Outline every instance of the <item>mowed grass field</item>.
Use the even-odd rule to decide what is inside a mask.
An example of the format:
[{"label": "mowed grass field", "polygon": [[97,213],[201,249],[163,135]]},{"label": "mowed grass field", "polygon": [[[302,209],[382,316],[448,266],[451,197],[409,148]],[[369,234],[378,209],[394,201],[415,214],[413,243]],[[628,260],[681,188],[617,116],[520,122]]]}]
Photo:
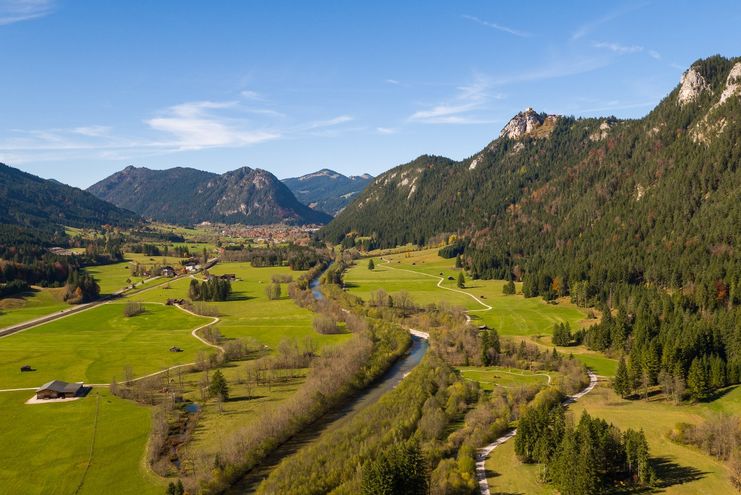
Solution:
[{"label": "mowed grass field", "polygon": [[[232,262],[216,264],[209,272],[214,275],[233,274],[237,275],[237,280],[231,283],[232,293],[228,301],[207,303],[218,311],[221,321],[215,326],[227,338],[252,338],[274,350],[283,339],[312,339],[320,347],[324,345],[339,343],[348,338],[348,334],[324,335],[316,333],[312,326],[314,315],[311,311],[299,307],[287,296],[287,284],[282,284],[282,297],[277,300],[268,300],[264,290],[270,282],[273,274],[291,275],[295,278],[303,273],[292,271],[287,267],[276,267],[254,268],[249,263]],[[167,286],[160,286],[129,296],[131,300],[164,302],[169,298],[187,298],[191,278],[182,278],[174,281]]]},{"label": "mowed grass field", "polygon": [[[115,377],[122,380],[124,366],[132,366],[134,376],[140,376],[179,364],[194,362],[198,350],[210,349],[191,335],[193,329],[208,323],[211,319],[188,314],[176,308],[157,304],[145,304],[145,313],[128,318],[123,315],[124,301],[101,305],[0,339],[0,388],[34,387],[54,379],[92,383],[108,383]],[[37,371],[20,373],[19,367],[30,364]],[[169,351],[170,346],[180,346],[185,352],[175,353]]]},{"label": "mowed grass field", "polygon": [[[583,411],[612,423],[623,430],[628,428],[643,429],[647,437],[653,460],[661,481],[658,492],[673,495],[694,495],[735,493],[729,481],[727,469],[722,463],[695,448],[672,443],[666,435],[679,422],[697,424],[710,414],[719,411],[737,415],[741,413],[741,389],[737,386],[718,400],[705,404],[689,404],[677,406],[661,400],[641,401],[630,401],[618,398],[606,382],[602,382],[595,390],[568,408],[576,421]],[[525,465],[519,462],[514,453],[514,441],[510,441],[492,452],[486,464],[492,494],[499,493],[555,494],[555,490],[538,482],[541,466]]]},{"label": "mowed grass field", "polygon": [[461,306],[470,311],[472,319],[496,329],[502,335],[550,335],[554,324],[568,322],[574,330],[591,323],[587,318],[586,312],[567,301],[562,301],[555,305],[548,304],[540,298],[524,298],[521,294],[521,284],[517,284],[518,295],[505,296],[502,291],[505,281],[497,280],[467,280],[465,288],[461,290],[456,287],[459,270],[455,269],[455,259],[441,259],[435,249],[403,253],[374,258],[376,270],[368,270],[366,259],[358,260],[357,265],[349,269],[344,279],[351,293],[366,299],[374,291],[380,288],[390,293],[406,290],[418,304],[437,303],[444,301],[450,304]]},{"label": "mowed grass field", "polygon": [[98,395],[100,395],[95,441],[90,468],[78,493],[84,495],[107,493],[138,495],[160,495],[165,489],[163,483],[147,471],[142,458],[148,437],[151,417],[149,409],[112,396],[105,389],[96,389],[86,398],[70,402],[33,405],[25,405],[24,401],[33,394],[29,391],[0,393],[3,426],[0,432],[0,492],[7,494],[40,495],[72,495],[81,482],[88,461],[94,430]]},{"label": "mowed grass field", "polygon": [[547,385],[549,381],[549,376],[555,377],[558,373],[535,372],[524,370],[494,366],[495,367],[457,367],[464,379],[478,382],[482,390],[492,390],[498,386],[507,388],[516,387],[524,385]]},{"label": "mowed grass field", "polygon": [[0,299],[0,329],[37,318],[71,307],[63,300],[64,288],[45,288],[35,287],[29,292]]}]

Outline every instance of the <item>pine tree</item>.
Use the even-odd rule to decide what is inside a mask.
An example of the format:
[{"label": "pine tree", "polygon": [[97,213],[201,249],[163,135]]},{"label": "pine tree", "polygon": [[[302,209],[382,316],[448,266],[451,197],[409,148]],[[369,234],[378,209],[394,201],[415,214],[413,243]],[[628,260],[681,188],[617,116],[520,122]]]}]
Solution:
[{"label": "pine tree", "polygon": [[508,295],[512,295],[516,293],[516,288],[514,282],[510,279],[503,287],[503,294]]},{"label": "pine tree", "polygon": [[371,258],[368,263],[368,269],[370,270],[374,270],[375,268],[375,264],[373,259]]},{"label": "pine tree", "polygon": [[463,266],[462,259],[460,254],[459,253],[456,257],[455,266],[457,268],[462,268]]},{"label": "pine tree", "polygon": [[688,372],[687,383],[688,388],[691,395],[695,400],[701,401],[707,399],[710,393],[709,373],[704,359],[696,357],[692,362]]},{"label": "pine tree", "polygon": [[462,271],[460,271],[458,275],[457,282],[457,287],[463,289],[461,288],[465,288],[465,279],[464,275]]},{"label": "pine tree", "polygon": [[621,356],[613,382],[613,388],[618,395],[624,398],[631,392],[631,389],[629,381],[628,371],[624,356]]}]

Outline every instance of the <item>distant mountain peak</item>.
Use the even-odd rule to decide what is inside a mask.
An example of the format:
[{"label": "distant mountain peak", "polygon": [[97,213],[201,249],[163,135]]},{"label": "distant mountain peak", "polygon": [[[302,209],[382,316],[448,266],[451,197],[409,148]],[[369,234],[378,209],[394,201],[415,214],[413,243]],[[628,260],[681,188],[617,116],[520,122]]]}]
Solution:
[{"label": "distant mountain peak", "polygon": [[558,117],[557,115],[550,115],[536,112],[531,106],[514,116],[505,126],[500,133],[500,137],[506,137],[510,139],[518,139],[527,135],[532,135],[535,137],[547,137],[552,129]]},{"label": "distant mountain peak", "polygon": [[283,181],[291,190],[298,199],[312,208],[317,210],[326,212],[333,215],[338,213],[349,203],[352,198],[364,190],[366,186],[373,181],[373,177],[369,174],[348,177],[329,168],[323,168],[315,172],[298,177],[284,179]]},{"label": "distant mountain peak", "polygon": [[89,191],[97,196],[157,220],[180,224],[195,224],[205,221],[231,223],[258,224],[273,223],[318,224],[327,222],[331,217],[324,213],[313,210],[298,201],[288,188],[268,171],[245,166],[220,175],[190,168],[177,167],[164,170],[151,170],[144,168],[127,168],[90,187]]}]

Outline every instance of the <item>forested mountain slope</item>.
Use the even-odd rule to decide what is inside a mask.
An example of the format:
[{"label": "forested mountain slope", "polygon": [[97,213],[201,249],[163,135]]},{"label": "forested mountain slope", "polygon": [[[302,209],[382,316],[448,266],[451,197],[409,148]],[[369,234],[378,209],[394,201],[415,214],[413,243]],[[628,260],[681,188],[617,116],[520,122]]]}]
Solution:
[{"label": "forested mountain slope", "polygon": [[261,224],[285,222],[299,224],[326,223],[331,217],[325,213],[313,210],[298,201],[287,187],[267,171],[245,167],[220,175],[188,168],[179,167],[165,170],[154,170],[130,166],[92,186],[87,190],[99,197],[153,219],[178,224],[193,224],[205,221],[232,223]]},{"label": "forested mountain slope", "polygon": [[[712,270],[715,277],[738,267],[738,254],[732,245],[741,225],[741,142],[741,102],[739,97],[740,61],[715,57],[695,63],[684,79],[686,85],[675,88],[647,117],[638,120],[586,119],[540,115],[531,110],[518,114],[495,141],[471,158],[458,162],[439,157],[423,156],[380,175],[367,190],[320,233],[327,239],[340,243],[347,235],[372,236],[376,246],[387,247],[409,242],[424,244],[437,234],[457,234],[468,239],[467,264],[476,275],[490,277],[522,276],[525,264],[556,263],[558,272],[590,272],[594,280],[640,280],[676,285]],[[704,81],[694,88],[688,81]]]},{"label": "forested mountain slope", "polygon": [[551,298],[568,295],[578,304],[601,306],[605,319],[575,339],[591,348],[629,356],[629,390],[656,384],[662,379],[687,384],[694,398],[710,398],[710,391],[741,380],[741,254],[736,243],[741,230],[741,58],[729,59],[716,56],[694,63],[677,86],[652,112],[638,120],[588,119],[538,114],[531,110],[518,114],[492,143],[471,158],[458,162],[439,157],[424,156],[380,175],[370,187],[319,233],[325,239],[351,246],[356,239],[367,247],[388,247],[410,242],[420,244],[443,241],[456,233],[458,240],[442,252],[449,256],[459,255],[470,276],[522,280],[524,295]]},{"label": "forested mountain slope", "polygon": [[98,227],[105,224],[124,226],[134,225],[140,218],[135,213],[117,207],[100,199],[85,191],[61,183],[55,180],[49,180],[38,177],[0,163],[0,224],[6,224],[45,229],[61,225],[77,227]]},{"label": "forested mountain slope", "polygon": [[347,176],[328,169],[323,169],[316,172],[293,178],[282,179],[284,183],[288,186],[299,201],[315,209],[334,215],[338,214],[343,209],[372,182],[373,177],[368,174],[357,176]]}]

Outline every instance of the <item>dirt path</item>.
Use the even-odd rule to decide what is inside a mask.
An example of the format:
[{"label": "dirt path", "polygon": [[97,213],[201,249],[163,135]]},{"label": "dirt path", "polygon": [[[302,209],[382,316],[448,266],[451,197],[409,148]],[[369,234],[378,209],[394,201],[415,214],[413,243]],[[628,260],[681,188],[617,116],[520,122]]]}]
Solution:
[{"label": "dirt path", "polygon": [[[486,446],[478,450],[476,462],[476,475],[481,495],[491,495],[486,474],[485,462],[492,451],[512,438],[516,435],[518,429],[514,429],[501,436]],[[563,403],[565,406],[576,401],[593,390],[597,383],[597,375],[590,370],[588,371],[590,382],[583,390],[576,394],[569,396]]]},{"label": "dirt path", "polygon": [[484,307],[485,308],[479,309],[467,310],[467,312],[490,311],[493,307],[485,303],[471,293],[458,289],[449,288],[440,285],[446,280],[442,277],[410,269],[398,268],[391,266],[391,261],[385,258],[381,257],[381,260],[384,261],[386,267],[395,270],[403,271],[438,279],[437,287],[441,289],[463,294],[471,298]]}]

